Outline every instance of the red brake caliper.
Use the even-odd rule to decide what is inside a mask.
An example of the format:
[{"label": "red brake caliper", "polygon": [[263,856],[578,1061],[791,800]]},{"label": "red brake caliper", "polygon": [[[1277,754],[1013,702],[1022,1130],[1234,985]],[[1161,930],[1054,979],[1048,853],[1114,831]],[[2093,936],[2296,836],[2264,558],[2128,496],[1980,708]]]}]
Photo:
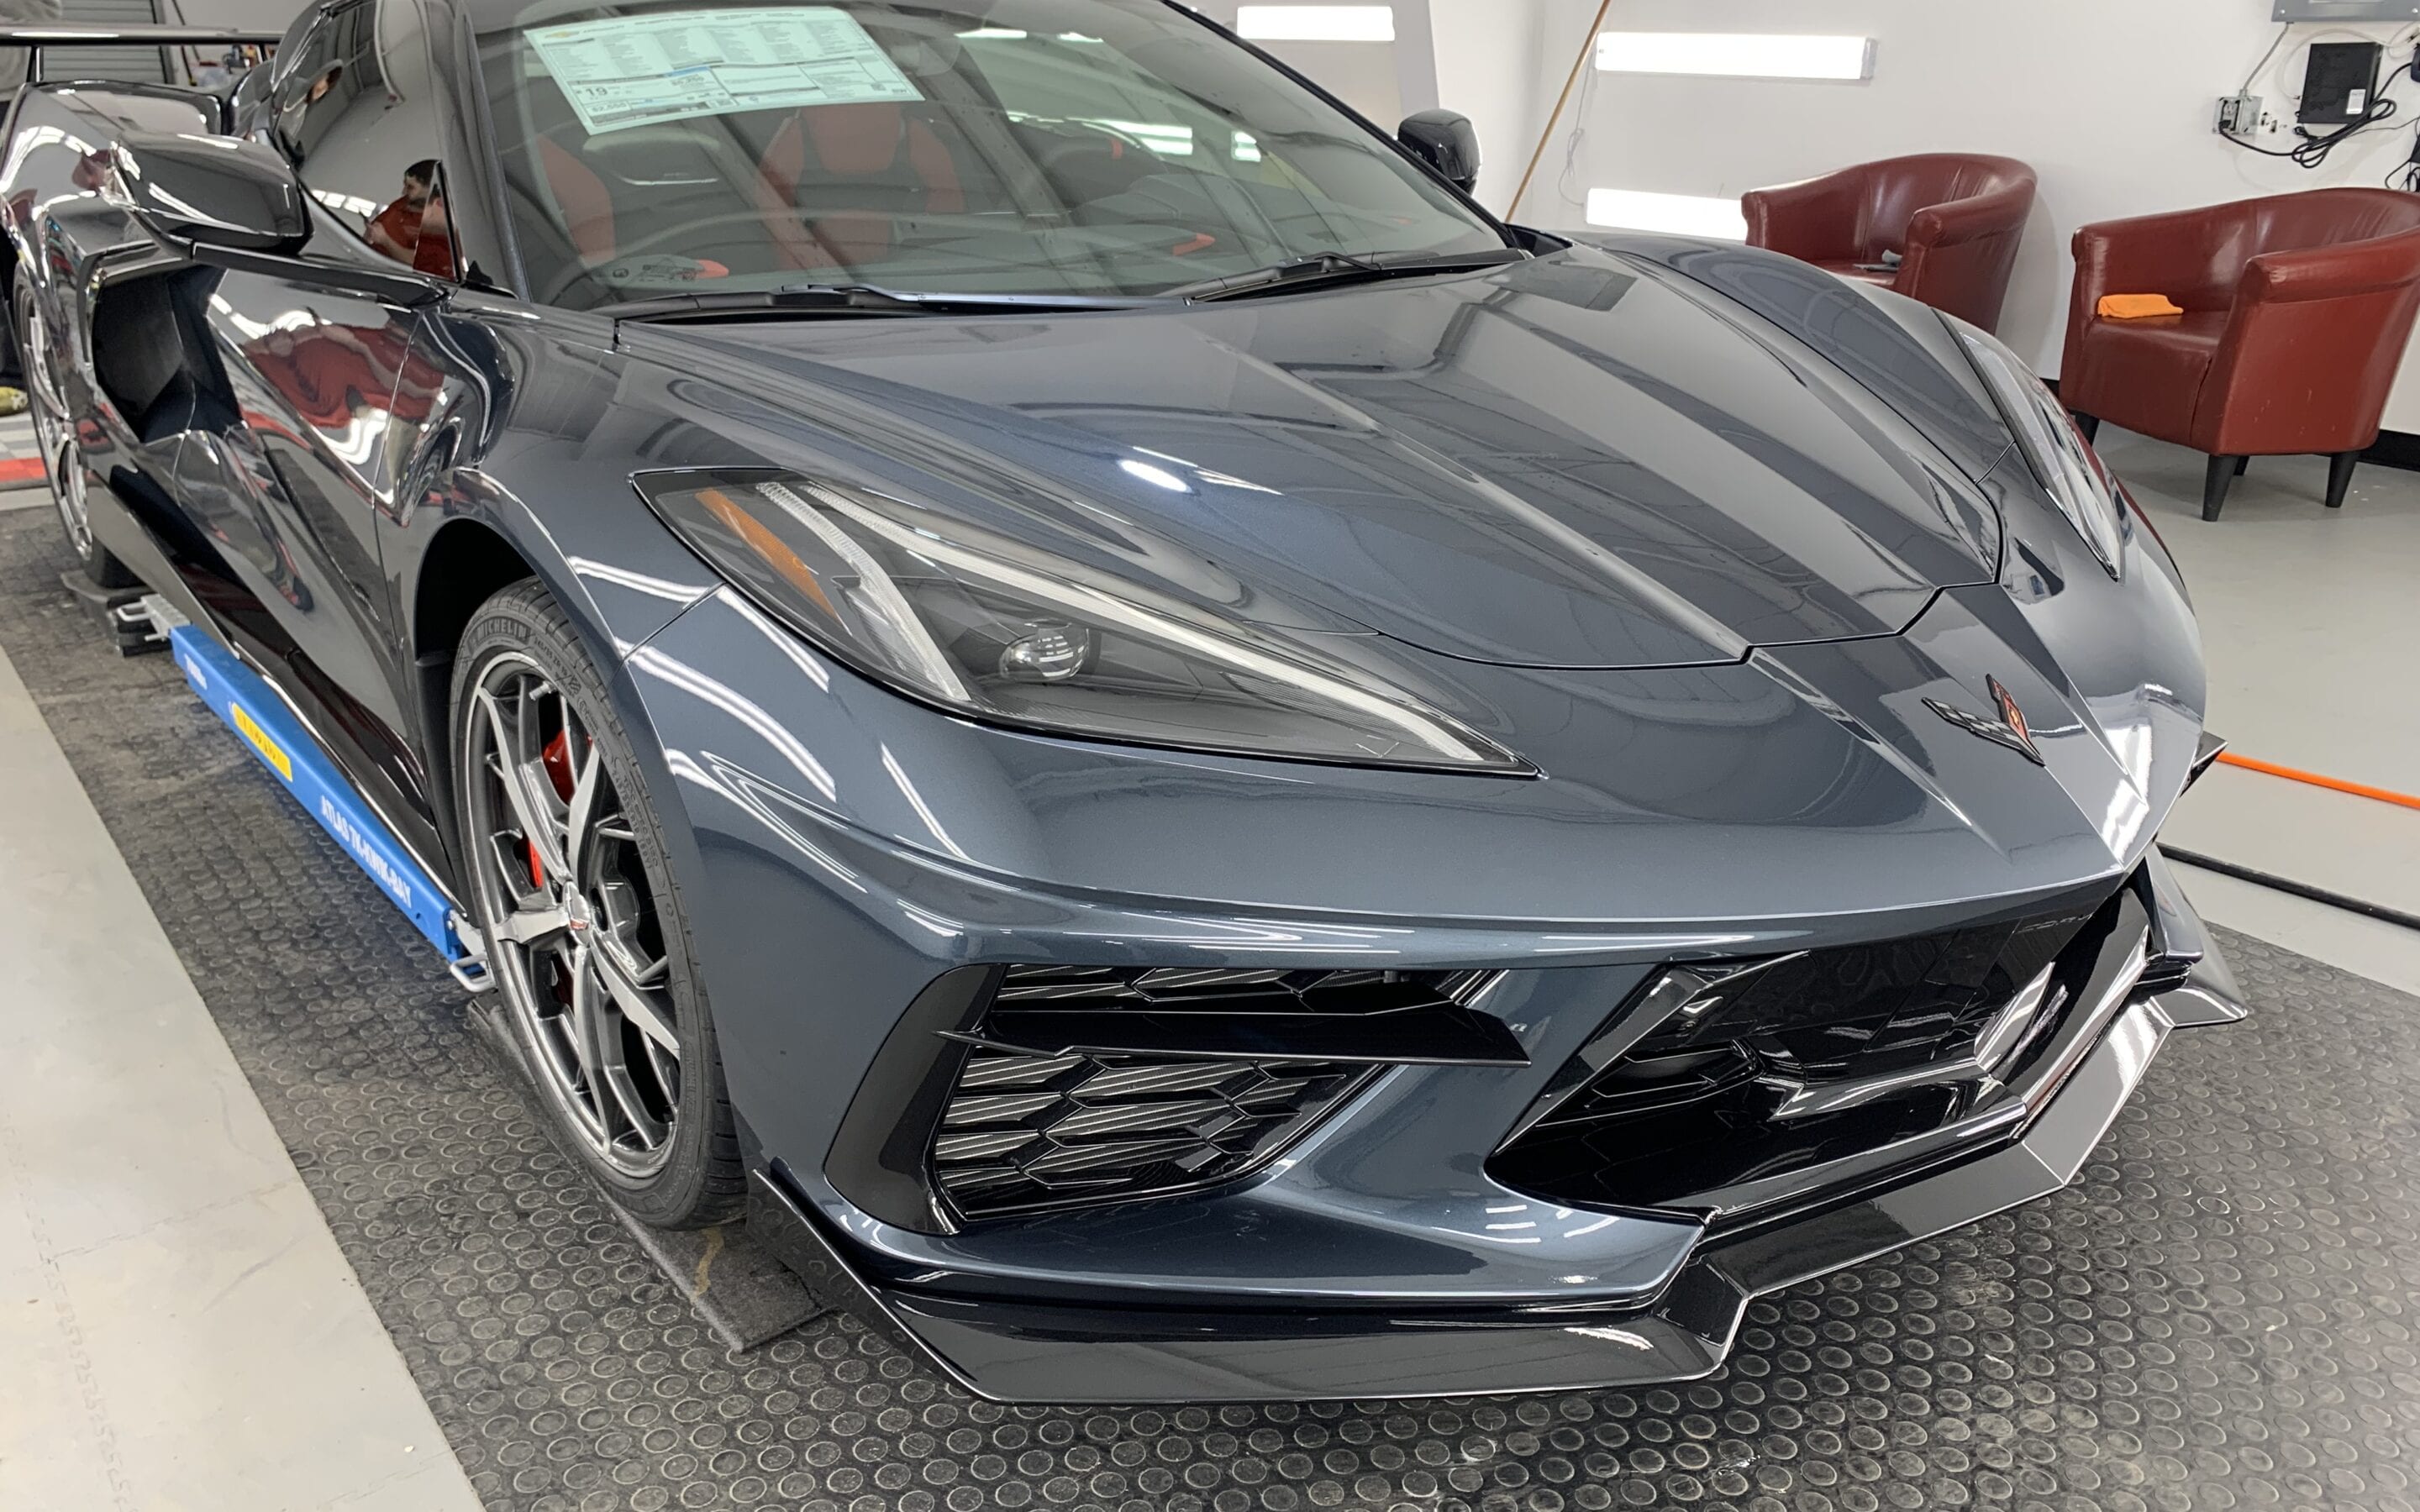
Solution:
[{"label": "red brake caliper", "polygon": [[[575,790],[575,780],[567,743],[567,732],[558,731],[542,750],[542,765],[558,795],[568,803]],[[534,884],[541,888],[546,885],[544,867],[533,837],[524,841]]]}]

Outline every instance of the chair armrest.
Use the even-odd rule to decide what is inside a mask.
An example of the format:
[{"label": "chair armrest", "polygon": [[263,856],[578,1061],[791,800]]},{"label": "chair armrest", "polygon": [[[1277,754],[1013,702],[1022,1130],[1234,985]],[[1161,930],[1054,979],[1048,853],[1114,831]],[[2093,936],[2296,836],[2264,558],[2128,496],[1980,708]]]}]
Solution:
[{"label": "chair armrest", "polygon": [[1910,221],[1908,246],[1949,247],[1985,238],[2021,231],[2030,213],[2035,195],[2032,184],[2026,183],[2006,187],[1920,209]]},{"label": "chair armrest", "polygon": [[1751,191],[1741,196],[1751,245],[1810,261],[1845,260],[1856,255],[1855,233],[1867,171],[1854,167],[1796,183]]},{"label": "chair armrest", "polygon": [[2258,255],[2246,263],[2239,285],[2238,304],[2286,303],[2335,299],[2400,288],[2420,280],[2420,230],[2357,241]]},{"label": "chair armrest", "polygon": [[2220,309],[2231,303],[2241,266],[2219,267],[2242,255],[2242,241],[2236,234],[2249,211],[2235,205],[2220,205],[2087,224],[2075,231],[2071,243],[2074,267],[2061,367],[2062,394],[2086,412],[2108,394],[2097,397],[2084,347],[2102,296],[2112,293],[2161,293],[2195,308],[2187,294],[2198,295],[2197,308]]},{"label": "chair armrest", "polygon": [[2261,254],[2248,260],[2240,276],[2226,330],[2201,387],[2189,434],[2176,439],[2212,455],[2260,455],[2285,452],[2338,454],[2372,444],[2420,305],[2420,229],[2350,241]]},{"label": "chair armrest", "polygon": [[2232,233],[2246,217],[2249,201],[2100,223],[2080,227],[2072,239],[2077,301],[2087,310],[2105,293],[2164,293],[2175,298],[2193,290],[2232,290],[2240,274],[2240,243]]}]

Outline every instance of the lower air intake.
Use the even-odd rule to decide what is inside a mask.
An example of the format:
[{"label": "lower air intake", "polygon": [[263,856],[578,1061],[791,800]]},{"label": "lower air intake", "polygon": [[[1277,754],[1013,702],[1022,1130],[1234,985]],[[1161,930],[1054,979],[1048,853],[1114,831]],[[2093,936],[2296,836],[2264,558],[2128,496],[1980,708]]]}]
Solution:
[{"label": "lower air intake", "polygon": [[1171,1058],[1089,1053],[1040,1055],[978,1047],[961,1070],[931,1152],[934,1177],[957,1211],[970,1220],[1069,1205],[1131,1199],[1219,1183],[1246,1173],[1278,1151],[1375,1072],[1372,1066],[1336,1063]]},{"label": "lower air intake", "polygon": [[1998,1094],[2052,1036],[2088,986],[2083,978],[2120,903],[2099,891],[2059,906],[1937,933],[1773,958],[1676,965],[1654,975],[1555,1082],[1487,1166],[1506,1184],[1573,1205],[1719,1210],[1745,1184],[1821,1168],[1942,1128]]},{"label": "lower air intake", "polygon": [[1525,1066],[1527,1054],[1503,1022],[1470,1006],[1495,978],[1494,972],[1023,964],[1001,967],[972,1026],[945,1035],[961,1048],[929,1147],[926,1179],[958,1218],[972,1220],[1047,1209],[1126,1201],[1207,1188],[1240,1178],[1275,1157],[1387,1067],[1412,1063]]}]

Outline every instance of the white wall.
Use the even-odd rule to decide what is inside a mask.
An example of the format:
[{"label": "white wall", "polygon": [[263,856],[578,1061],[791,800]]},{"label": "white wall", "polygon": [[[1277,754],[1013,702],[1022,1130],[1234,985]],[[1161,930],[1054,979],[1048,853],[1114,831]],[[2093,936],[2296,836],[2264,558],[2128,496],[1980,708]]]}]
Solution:
[{"label": "white wall", "polygon": [[[1581,225],[1586,190],[1599,186],[1725,197],[1868,160],[1924,150],[1976,150],[2023,159],[2038,169],[2041,192],[2002,320],[2001,334],[2048,374],[2056,373],[2071,270],[2068,243],[2076,226],[2097,221],[2292,190],[2344,184],[2377,185],[2411,152],[2420,116],[2420,85],[2407,78],[2391,91],[2404,115],[2340,147],[2322,171],[2308,172],[2230,147],[2211,130],[2215,99],[2235,90],[2278,32],[2265,0],[1617,0],[1607,25],[1620,29],[1862,34],[1880,39],[1874,78],[1866,85],[1588,74],[1585,111],[1568,112],[1519,220],[1547,228]],[[2410,26],[2297,26],[2254,88],[2275,114],[2289,116],[2308,40],[2361,37],[2391,42],[2388,68],[2411,61]],[[1542,8],[1548,53],[1529,73],[1528,91],[1544,116],[1596,9],[1596,0],[1530,0]],[[2385,424],[2420,432],[2420,363],[2407,362]],[[1588,127],[1567,195],[1557,177],[1575,114]],[[1470,6],[1517,5],[1518,0],[1436,0],[1441,14]],[[1449,74],[1446,103],[1458,104]]]},{"label": "white wall", "polygon": [[[1541,0],[1429,0],[1436,53],[1438,100],[1470,116],[1481,137],[1483,163],[1478,197],[1491,209],[1504,214],[1540,134],[1561,80],[1542,88],[1539,83],[1559,45],[1550,39]],[[1590,18],[1582,16],[1569,23],[1574,38]]]}]

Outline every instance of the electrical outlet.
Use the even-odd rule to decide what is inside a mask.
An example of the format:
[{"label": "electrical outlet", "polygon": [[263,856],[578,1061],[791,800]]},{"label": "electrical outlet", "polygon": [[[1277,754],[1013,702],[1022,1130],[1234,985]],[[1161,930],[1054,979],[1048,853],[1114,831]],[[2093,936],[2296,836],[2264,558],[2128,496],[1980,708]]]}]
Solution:
[{"label": "electrical outlet", "polygon": [[2261,128],[2264,120],[2261,97],[2245,92],[2218,99],[2214,129],[2223,133],[2241,136],[2250,134]]}]

